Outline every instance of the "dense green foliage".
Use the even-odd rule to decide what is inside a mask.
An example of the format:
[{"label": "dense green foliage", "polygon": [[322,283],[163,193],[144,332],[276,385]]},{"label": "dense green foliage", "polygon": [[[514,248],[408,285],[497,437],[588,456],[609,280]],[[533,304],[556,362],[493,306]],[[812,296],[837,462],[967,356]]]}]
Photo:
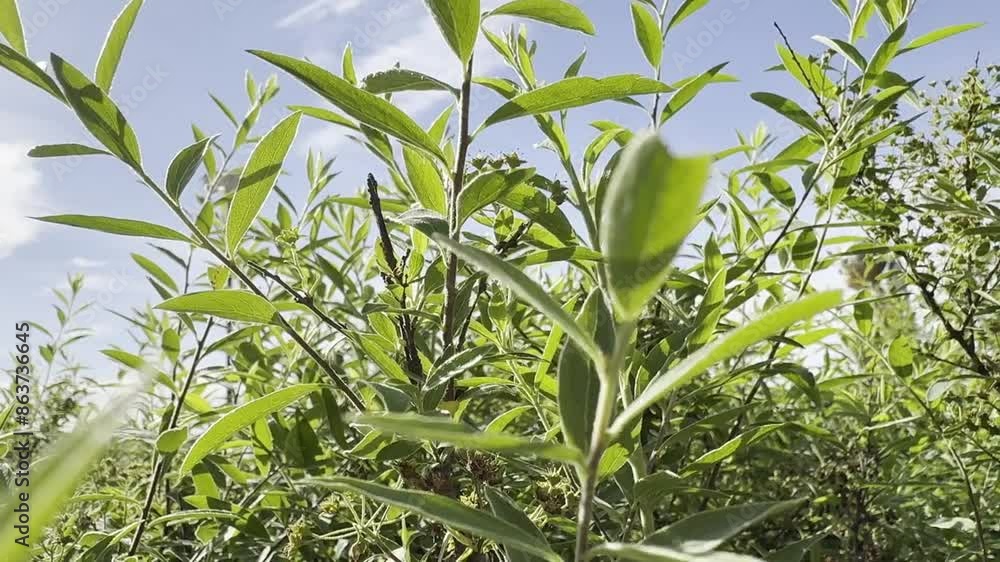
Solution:
[{"label": "dense green foliage", "polygon": [[[480,23],[499,15],[521,17],[591,35],[596,27],[580,9],[562,0],[515,0],[482,15],[478,0],[425,0],[464,77],[458,85],[398,67],[358,80],[349,47],[338,70],[263,50],[250,52],[321,95],[332,107],[297,106],[268,132],[256,123],[279,94],[276,76],[260,84],[247,74],[248,109],[231,134],[207,136],[197,126],[160,181],[144,165],[137,136],[108,94],[142,0],[130,2],[107,38],[94,79],[57,55],[45,69],[28,57],[14,0],[0,0],[0,65],[65,103],[100,146],[37,146],[33,157],[98,156],[117,158],[178,219],[173,227],[114,217],[60,215],[39,220],[153,241],[147,254],[132,256],[156,293],[155,304],[125,313],[132,340],[104,352],[134,389],[96,408],[72,352],[86,343],[79,277],[57,295],[57,330],[33,323],[34,337],[46,341],[36,368],[40,434],[53,438],[35,464],[33,550],[13,545],[9,504],[0,515],[4,560],[493,560],[786,561],[995,560],[1000,549],[1000,386],[1000,209],[995,198],[1000,177],[1000,70],[979,65],[959,80],[921,87],[891,70],[896,57],[972,28],[964,24],[914,38],[906,31],[914,0],[833,0],[844,16],[844,36],[795,46],[781,35],[774,62],[802,86],[795,92],[752,94],[797,133],[785,146],[763,126],[711,156],[678,157],[654,134],[599,120],[582,152],[564,134],[574,108],[607,101],[626,102],[658,128],[680,111],[698,111],[698,92],[733,79],[720,65],[670,85],[659,79],[670,30],[709,2],[631,1],[636,43],[651,67],[650,75],[586,76],[583,56],[560,78],[535,76],[536,45],[522,25],[497,36]],[[301,180],[289,151],[304,117],[343,128],[383,163],[377,171],[342,170],[367,182],[354,196],[330,196],[335,161],[310,151],[303,190],[288,187]],[[477,132],[516,119],[533,119],[549,153],[478,155]],[[393,104],[393,92],[425,90],[452,97],[428,129]],[[508,65],[503,77],[473,75],[476,42],[487,42]],[[816,278],[841,267],[849,273],[846,291],[818,291]],[[0,416],[4,450],[10,447],[13,403]],[[470,122],[472,101],[492,104],[482,125]],[[871,53],[856,47],[866,34],[877,39]]]}]

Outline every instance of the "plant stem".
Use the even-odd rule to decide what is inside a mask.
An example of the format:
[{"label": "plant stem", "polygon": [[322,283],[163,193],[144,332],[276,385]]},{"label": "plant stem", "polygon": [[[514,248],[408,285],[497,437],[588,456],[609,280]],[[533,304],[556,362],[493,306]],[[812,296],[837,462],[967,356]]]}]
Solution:
[{"label": "plant stem", "polygon": [[[449,235],[456,242],[460,241],[459,206],[459,197],[465,181],[465,171],[470,141],[470,117],[472,74],[473,62],[471,57],[464,74],[459,102],[460,108],[460,119],[458,143],[449,204]],[[446,279],[444,322],[444,352],[446,356],[455,351],[456,312],[458,257],[452,253],[449,257]]]},{"label": "plant stem", "polygon": [[[136,529],[128,552],[129,556],[135,555],[138,549],[147,524],[157,490],[167,467],[167,458],[161,455],[154,449],[155,464],[147,490],[138,525]],[[209,318],[201,337],[198,341],[191,365],[181,390],[177,395],[174,404],[174,408],[167,426],[167,430],[176,429],[184,402],[196,375],[197,370],[204,353],[207,338],[214,324],[214,318]]]},{"label": "plant stem", "polygon": [[609,444],[609,434],[607,430],[611,424],[619,388],[619,374],[625,361],[626,349],[636,327],[634,321],[628,321],[617,328],[615,345],[611,357],[607,357],[598,368],[600,374],[601,382],[590,445],[585,464],[578,469],[581,482],[581,495],[578,512],[575,552],[575,561],[582,562],[585,558],[588,547],[589,530],[593,519],[594,504],[599,475],[600,462]]}]

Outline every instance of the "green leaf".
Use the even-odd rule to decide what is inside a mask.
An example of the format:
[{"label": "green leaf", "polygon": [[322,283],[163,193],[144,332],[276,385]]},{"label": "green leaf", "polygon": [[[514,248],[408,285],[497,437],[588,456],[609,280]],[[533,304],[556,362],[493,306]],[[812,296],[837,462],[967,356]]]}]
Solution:
[{"label": "green leaf", "polygon": [[[546,538],[516,502],[498,490],[488,486],[485,489],[486,498],[489,504],[491,512],[498,518],[516,526],[526,533],[532,535],[542,542],[546,542]],[[508,546],[508,559],[512,562],[531,562],[538,559]]]},{"label": "green leaf", "polygon": [[170,228],[146,222],[133,220],[98,216],[74,215],[56,215],[43,217],[31,217],[39,221],[99,231],[111,234],[187,242],[192,241],[182,234]]},{"label": "green leaf", "polygon": [[670,99],[664,108],[660,120],[661,125],[678,113],[692,101],[706,87],[710,84],[720,81],[720,77],[719,72],[729,63],[722,63],[710,69],[694,78],[683,83],[676,92]]},{"label": "green leaf", "polygon": [[444,161],[444,157],[438,146],[420,126],[401,110],[379,96],[358,88],[341,78],[309,62],[269,52],[252,50],[251,53],[289,73],[353,118],[373,128],[399,139]]},{"label": "green leaf", "polygon": [[662,60],[663,46],[663,37],[657,20],[649,10],[641,4],[633,1],[631,5],[633,24],[636,37],[646,59],[654,69],[659,68]]},{"label": "green leaf", "polygon": [[878,48],[866,67],[862,83],[861,92],[863,95],[871,87],[888,68],[893,59],[897,56],[899,50],[904,36],[907,30],[908,23],[904,21],[894,30]]},{"label": "green leaf", "polygon": [[480,0],[424,0],[426,5],[448,45],[457,56],[464,66],[470,62],[478,36],[480,21]]},{"label": "green leaf", "polygon": [[161,433],[156,440],[156,447],[159,452],[165,454],[173,453],[180,449],[188,437],[188,427],[182,427],[167,430]]},{"label": "green leaf", "polygon": [[42,158],[95,155],[111,155],[109,152],[84,145],[72,143],[67,144],[45,145],[34,146],[28,153],[28,156],[34,158]]},{"label": "green leaf", "polygon": [[387,220],[389,220],[410,226],[428,237],[432,237],[436,234],[447,236],[449,233],[448,223],[444,216],[437,212],[420,208],[422,209],[412,209]]},{"label": "green leaf", "polygon": [[822,127],[813,117],[794,101],[772,93],[760,92],[751,94],[751,98],[760,103],[767,106],[797,124],[803,127],[821,137],[826,137]]},{"label": "green leaf", "polygon": [[671,548],[683,552],[693,554],[705,554],[711,552],[742,531],[759,522],[802,505],[803,499],[786,501],[757,503],[731,506],[695,514],[654,533],[645,539],[645,544]]},{"label": "green leaf", "polygon": [[579,31],[593,36],[596,31],[592,22],[580,8],[564,0],[513,0],[497,8],[488,14],[488,16],[508,15],[522,17],[565,28]]},{"label": "green leaf", "polygon": [[540,190],[526,183],[522,183],[513,186],[500,197],[499,203],[517,212],[522,214],[566,244],[574,243],[575,235],[572,225],[557,204]]},{"label": "green leaf", "polygon": [[409,91],[447,91],[457,95],[457,90],[448,84],[425,74],[411,70],[399,68],[392,68],[387,70],[374,73],[366,77],[362,85],[363,89],[374,94],[382,94]]},{"label": "green leaf", "polygon": [[27,58],[27,49],[21,19],[18,8],[17,0],[0,0],[0,36],[4,37],[12,48],[19,53]]},{"label": "green leaf", "polygon": [[965,32],[982,27],[985,24],[979,23],[972,23],[968,24],[960,24],[941,28],[921,36],[912,41],[904,48],[900,50],[898,54],[902,54],[940,41]]},{"label": "green leaf", "polygon": [[788,545],[768,555],[765,560],[768,562],[801,562],[804,556],[815,546],[827,536],[827,533],[821,533]]},{"label": "green leaf", "polygon": [[95,83],[106,92],[110,92],[115,74],[119,65],[125,45],[133,27],[134,23],[143,4],[143,0],[132,0],[123,10],[115,20],[109,32],[99,58],[95,72]]},{"label": "green leaf", "polygon": [[779,175],[768,173],[755,173],[754,176],[769,193],[781,204],[787,208],[793,208],[797,200],[795,192],[793,188],[789,182]]},{"label": "green leaf", "polygon": [[558,305],[546,291],[517,268],[490,254],[454,241],[447,237],[435,236],[434,240],[456,254],[462,259],[475,265],[493,278],[508,287],[519,297],[542,313],[565,331],[568,336],[574,340],[587,355],[596,360],[601,360],[602,356],[595,343],[576,323],[572,317]]},{"label": "green leaf", "polygon": [[677,10],[667,26],[668,31],[704,7],[709,3],[709,0],[685,0]]},{"label": "green leaf", "polygon": [[662,82],[634,74],[613,76],[604,78],[580,77],[568,78],[540,88],[518,95],[503,105],[485,120],[479,130],[501,122],[526,116],[565,110],[588,105],[603,101],[622,99],[630,96],[670,92],[670,87]]},{"label": "green leaf", "polygon": [[826,74],[823,68],[816,62],[807,57],[795,53],[783,45],[779,44],[777,50],[784,67],[788,72],[808,90],[826,99],[832,99],[837,96],[838,88]]},{"label": "green leaf", "polygon": [[561,562],[561,558],[551,550],[547,543],[534,534],[523,530],[515,524],[486,513],[471,508],[457,501],[434,493],[396,489],[363,480],[343,477],[312,479],[305,482],[310,484],[326,486],[363,495],[379,502],[394,506],[440,523],[543,558],[552,562]]},{"label": "green leaf", "polygon": [[[558,366],[558,381],[559,385],[558,400],[559,412],[565,440],[569,445],[583,451],[588,451],[598,404],[598,398],[601,382],[596,365],[572,342],[567,342],[560,356]],[[614,344],[613,319],[602,298],[601,291],[595,288],[589,295],[576,319],[577,324],[597,341],[607,351]]]},{"label": "green leaf", "polygon": [[451,356],[438,365],[430,372],[424,385],[425,389],[433,389],[466,372],[477,365],[487,356],[495,351],[493,346],[488,345],[467,349]]},{"label": "green leaf", "polygon": [[[6,68],[14,74],[45,91],[60,101],[65,102],[65,98],[57,83],[33,61],[23,54],[5,45],[0,44],[0,67]],[[5,19],[0,15],[0,21]]]},{"label": "green leaf", "polygon": [[604,556],[620,560],[629,560],[639,562],[761,562],[759,558],[723,552],[717,552],[701,555],[697,555],[681,552],[673,549],[642,544],[606,543],[593,547],[588,553],[588,560],[600,556]]},{"label": "green leaf", "polygon": [[462,225],[474,214],[483,208],[499,200],[506,193],[517,185],[525,182],[535,175],[535,168],[523,168],[510,171],[493,171],[481,174],[462,190],[459,197],[458,226]]},{"label": "green leaf", "polygon": [[377,340],[382,338],[371,334],[357,333],[355,338],[360,348],[362,349],[364,358],[370,360],[376,364],[381,372],[390,378],[403,383],[409,383],[409,378],[403,368],[382,349]]},{"label": "green leaf", "polygon": [[303,113],[305,115],[323,121],[345,127],[354,131],[359,131],[359,126],[355,122],[335,112],[326,109],[307,106],[293,105],[288,108],[289,110]]},{"label": "green leaf", "polygon": [[162,285],[177,292],[178,287],[169,274],[153,261],[137,253],[130,254],[136,263],[147,272]]},{"label": "green leaf", "polygon": [[417,199],[424,208],[443,214],[446,214],[446,200],[445,185],[435,164],[418,151],[407,146],[403,146],[403,156],[408,179]]},{"label": "green leaf", "polygon": [[912,339],[904,334],[895,338],[890,344],[888,351],[888,360],[894,371],[901,376],[906,376],[912,373],[914,356]]},{"label": "green leaf", "polygon": [[[30,473],[30,533],[27,539],[28,544],[33,546],[41,543],[46,527],[59,515],[62,505],[71,497],[78,484],[89,474],[92,463],[98,460],[111,442],[118,426],[126,420],[127,409],[136,397],[136,392],[130,392],[100,408],[96,417],[86,421],[81,421],[73,432],[62,437],[49,449],[38,454],[39,463],[32,465]],[[5,495],[0,505],[6,506],[0,514],[0,552],[4,553],[6,562],[25,562],[32,556],[33,547],[21,548],[14,541],[21,536],[16,526],[22,524],[18,521],[20,514],[14,511],[22,502],[13,492]]]},{"label": "green leaf", "polygon": [[322,389],[324,385],[316,384],[297,384],[276,391],[241,405],[231,410],[214,423],[202,434],[197,439],[188,451],[179,470],[180,475],[186,475],[200,462],[239,431],[250,426],[258,420],[281,410],[305,396]]},{"label": "green leaf", "polygon": [[384,433],[390,433],[412,439],[447,443],[459,448],[502,453],[512,453],[543,458],[559,462],[578,463],[582,461],[581,452],[557,443],[528,440],[522,437],[501,433],[482,433],[464,424],[455,422],[448,418],[425,416],[408,413],[398,414],[358,415],[353,420],[353,424],[369,426]]},{"label": "green leaf", "polygon": [[64,90],[66,99],[84,125],[103,146],[137,171],[141,170],[141,156],[137,138],[134,132],[119,109],[107,95],[81,72],[63,59],[52,54],[52,67],[56,78]]},{"label": "green leaf", "polygon": [[842,55],[849,61],[859,70],[863,72],[867,66],[867,61],[860,51],[852,44],[842,40],[834,39],[821,35],[814,35],[813,39],[825,45],[832,50]]},{"label": "green leaf", "polygon": [[617,418],[610,431],[613,436],[628,427],[632,421],[674,389],[686,383],[716,364],[743,352],[748,348],[783,331],[799,321],[805,320],[839,305],[842,299],[841,291],[829,291],[808,296],[798,301],[775,307],[752,322],[718,337],[711,343],[701,348],[673,367],[657,375],[646,388]]},{"label": "green leaf", "polygon": [[266,324],[272,323],[277,312],[276,308],[266,299],[248,291],[238,290],[216,290],[185,294],[165,301],[156,306],[156,309],[175,312],[204,314],[221,318],[243,322]]},{"label": "green leaf", "polygon": [[174,200],[179,199],[183,191],[196,173],[212,143],[218,136],[204,138],[181,150],[170,163],[166,177],[165,184],[166,191]]},{"label": "green leaf", "polygon": [[256,219],[260,211],[275,185],[285,159],[296,136],[301,118],[301,113],[294,113],[276,125],[273,129],[263,136],[255,148],[241,174],[237,189],[232,198],[226,229],[226,238],[227,250],[231,255],[235,253],[246,233]]},{"label": "green leaf", "polygon": [[[602,252],[606,258],[609,287],[615,309],[626,319],[637,318],[643,307],[665,281],[673,258],[697,220],[700,200],[709,176],[710,157],[678,158],[671,155],[655,133],[636,138],[627,145],[611,180],[603,207],[601,239]],[[667,216],[672,217],[668,222],[662,219]]]}]

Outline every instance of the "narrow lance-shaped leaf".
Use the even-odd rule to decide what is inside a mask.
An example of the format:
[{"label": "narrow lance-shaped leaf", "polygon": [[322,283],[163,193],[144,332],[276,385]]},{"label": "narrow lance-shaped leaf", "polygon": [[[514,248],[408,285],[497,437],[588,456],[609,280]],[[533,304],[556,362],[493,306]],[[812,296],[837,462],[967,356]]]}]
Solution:
[{"label": "narrow lance-shaped leaf", "polygon": [[[558,380],[559,386],[558,399],[559,413],[565,439],[568,444],[582,451],[588,451],[598,404],[598,396],[601,382],[596,366],[577,346],[574,342],[570,341],[564,345],[558,364]],[[589,295],[576,318],[577,323],[588,335],[593,334],[594,338],[603,349],[610,350],[613,344],[613,319],[603,300],[601,290],[595,289]]]},{"label": "narrow lance-shaped leaf", "polygon": [[659,68],[662,59],[663,47],[663,38],[657,20],[649,10],[641,4],[633,1],[631,5],[633,24],[636,37],[646,59],[653,68]]},{"label": "narrow lance-shaped leaf", "polygon": [[668,31],[707,5],[710,0],[685,0],[677,10],[667,26]]},{"label": "narrow lance-shaped leaf", "polygon": [[643,544],[609,543],[594,546],[588,553],[588,560],[600,557],[606,557],[618,560],[628,560],[638,562],[762,562],[759,558],[731,553],[718,551],[702,555],[690,554],[669,548]]},{"label": "narrow lance-shaped leaf", "polygon": [[214,423],[195,442],[188,451],[181,465],[180,474],[185,476],[200,462],[239,431],[251,425],[258,420],[282,409],[311,393],[322,389],[324,385],[314,384],[297,384],[274,392],[236,407]]},{"label": "narrow lance-shaped leaf", "polygon": [[673,389],[685,384],[711,367],[784,330],[796,323],[835,307],[842,301],[841,291],[829,291],[808,296],[798,301],[773,308],[757,319],[720,337],[691,355],[675,366],[656,376],[636,399],[626,407],[612,425],[611,434],[617,434],[629,427],[631,422]]},{"label": "narrow lance-shaped leaf", "polygon": [[180,151],[174,158],[169,166],[164,186],[168,194],[175,199],[179,199],[184,190],[196,173],[212,143],[218,136],[213,136],[199,140]]},{"label": "narrow lance-shaped leaf", "polygon": [[546,86],[518,95],[503,105],[485,120],[479,130],[501,122],[526,116],[559,111],[584,106],[603,101],[614,100],[637,95],[671,92],[671,87],[659,81],[633,74],[613,76],[603,78],[581,77],[568,78]]},{"label": "narrow lance-shaped leaf", "polygon": [[446,214],[446,201],[445,186],[440,174],[432,161],[427,158],[420,152],[408,146],[403,146],[403,157],[409,182],[418,201],[423,207],[441,214]]},{"label": "narrow lance-shaped leaf", "polygon": [[27,49],[21,19],[18,8],[17,0],[0,0],[0,36],[4,37],[13,49],[27,58]]},{"label": "narrow lance-shaped leaf", "polygon": [[[490,487],[485,487],[485,494],[492,513],[499,518],[516,526],[526,533],[535,536],[540,542],[546,542],[545,537],[515,501],[498,490]],[[508,559],[512,562],[531,562],[538,559],[508,546]]]},{"label": "narrow lance-shaped leaf", "polygon": [[274,321],[277,310],[268,300],[253,293],[241,290],[216,290],[185,294],[165,301],[156,306],[157,309],[175,312],[205,314],[221,318],[243,322],[267,324]]},{"label": "narrow lance-shaped leaf", "polygon": [[684,552],[694,554],[706,554],[716,549],[742,531],[759,522],[802,505],[805,500],[798,499],[789,501],[767,502],[729,506],[692,515],[650,535],[646,540],[646,544],[672,548]]},{"label": "narrow lance-shaped leaf", "polygon": [[444,157],[438,146],[421,127],[402,111],[381,97],[356,87],[347,81],[309,62],[269,52],[252,50],[251,53],[289,73],[353,118],[373,128],[395,137],[444,161]]},{"label": "narrow lance-shaped leaf", "polygon": [[475,265],[489,275],[509,288],[519,297],[542,313],[554,323],[562,327],[568,336],[574,340],[584,352],[597,361],[602,360],[602,355],[595,343],[576,323],[574,319],[556,303],[546,291],[517,268],[492,255],[477,249],[463,245],[441,235],[433,237],[435,241],[456,254],[462,259]]},{"label": "narrow lance-shaped leaf", "polygon": [[459,196],[458,223],[460,227],[469,218],[478,211],[502,198],[506,193],[516,186],[528,180],[535,175],[535,168],[523,168],[510,171],[497,171],[489,172],[479,175],[467,186],[463,189]]},{"label": "narrow lance-shaped leaf", "polygon": [[820,64],[807,57],[794,52],[783,45],[779,44],[777,50],[784,67],[800,84],[808,90],[823,98],[830,99],[836,97],[839,89],[826,74]]},{"label": "narrow lance-shaped leaf", "polygon": [[498,7],[487,15],[491,16],[502,15],[517,16],[593,35],[596,31],[592,22],[580,8],[564,0],[514,0]]},{"label": "narrow lance-shaped leaf", "polygon": [[70,226],[103,232],[111,234],[187,242],[192,242],[188,237],[170,228],[142,221],[99,216],[73,215],[55,215],[42,217],[31,217],[39,221]]},{"label": "narrow lance-shaped leaf", "polygon": [[751,98],[779,113],[795,123],[803,127],[821,137],[826,137],[822,127],[813,117],[794,101],[772,93],[759,92],[751,94]]},{"label": "narrow lance-shaped leaf", "polygon": [[897,55],[906,32],[908,24],[904,21],[893,31],[879,47],[869,62],[864,74],[861,91],[862,94],[867,92],[868,90],[888,68],[892,61]]},{"label": "narrow lance-shaped leaf", "polygon": [[95,83],[106,92],[110,92],[114,77],[120,62],[124,48],[139,12],[143,4],[143,0],[132,0],[123,10],[113,23],[101,52],[95,72]]},{"label": "narrow lance-shaped leaf", "polygon": [[553,552],[545,541],[513,524],[490,514],[473,509],[455,500],[434,493],[397,489],[358,479],[342,477],[306,480],[306,483],[357,493],[382,503],[387,504],[443,524],[541,557],[552,562],[560,562],[561,558]]},{"label": "narrow lance-shaped leaf", "polygon": [[43,69],[25,55],[12,48],[0,43],[0,67],[5,68],[17,76],[43,90],[59,100],[65,102],[65,98],[58,85]]},{"label": "narrow lance-shaped leaf", "polygon": [[463,65],[467,65],[472,55],[478,36],[480,21],[480,0],[424,0],[427,7],[446,41]]},{"label": "narrow lance-shaped leaf", "polygon": [[719,74],[722,69],[726,67],[729,63],[721,63],[681,85],[677,91],[671,97],[665,106],[662,114],[660,120],[661,125],[674,116],[695,99],[698,94],[706,87],[712,83],[721,81],[720,78],[724,78],[728,81],[734,80],[727,76]]},{"label": "narrow lance-shaped leaf", "polygon": [[101,155],[111,155],[109,152],[99,149],[80,144],[70,143],[65,144],[47,145],[41,145],[34,147],[28,152],[28,156],[34,158],[46,158],[76,156]]},{"label": "narrow lance-shaped leaf", "polygon": [[68,102],[86,128],[111,152],[137,171],[141,170],[141,157],[138,141],[134,132],[123,114],[103,90],[88,79],[84,74],[57,55],[52,55],[52,65],[55,76],[63,89]]},{"label": "narrow lance-shaped leaf", "polygon": [[813,39],[825,45],[834,51],[839,53],[852,63],[857,69],[863,72],[867,66],[867,61],[857,48],[852,44],[842,40],[834,39],[821,35],[814,35]]},{"label": "narrow lance-shaped leaf", "polygon": [[[603,207],[601,239],[602,251],[606,259],[610,293],[616,310],[626,319],[634,319],[667,277],[671,263],[680,246],[694,225],[703,191],[709,176],[710,159],[706,157],[678,158],[671,155],[655,133],[634,139],[627,146],[611,180]],[[671,221],[662,221],[665,216],[671,217]]]},{"label": "narrow lance-shaped leaf", "polygon": [[226,230],[227,251],[231,254],[235,253],[245,234],[256,219],[260,211],[275,185],[285,159],[296,135],[301,117],[301,113],[294,113],[279,123],[261,139],[255,148],[242,172],[237,189],[232,198]]},{"label": "narrow lance-shaped leaf", "polygon": [[420,72],[401,68],[393,68],[368,75],[361,86],[367,91],[376,94],[382,94],[406,91],[447,91],[453,93],[457,93],[455,88],[442,81]]},{"label": "narrow lance-shaped leaf", "polygon": [[549,459],[559,462],[576,463],[582,460],[581,454],[576,450],[557,443],[530,440],[518,436],[500,433],[481,433],[464,424],[455,422],[448,418],[435,417],[412,414],[381,414],[355,416],[353,423],[368,426],[380,431],[391,433],[411,439],[450,443],[455,447],[491,452],[519,454]]},{"label": "narrow lance-shaped leaf", "polygon": [[971,23],[969,24],[960,24],[941,28],[921,36],[915,39],[904,48],[900,50],[898,54],[902,54],[940,41],[962,33],[982,27],[983,23]]}]

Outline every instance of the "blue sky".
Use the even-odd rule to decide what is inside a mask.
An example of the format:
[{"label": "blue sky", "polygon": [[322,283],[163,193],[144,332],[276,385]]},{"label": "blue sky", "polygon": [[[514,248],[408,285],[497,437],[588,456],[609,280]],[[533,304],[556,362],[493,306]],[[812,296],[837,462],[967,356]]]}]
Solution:
[{"label": "blue sky", "polygon": [[[212,91],[241,113],[246,101],[242,77],[248,68],[262,81],[272,70],[243,51],[254,47],[308,58],[337,68],[345,43],[352,42],[360,76],[389,67],[396,63],[455,82],[458,67],[419,0],[148,0],[137,23],[112,91],[139,135],[147,168],[160,177],[176,150],[190,143],[192,121],[209,133],[231,133],[229,125],[207,96]],[[4,326],[25,319],[49,324],[53,318],[49,288],[62,284],[68,270],[88,275],[87,297],[100,305],[84,320],[97,334],[82,357],[98,373],[112,368],[93,351],[123,339],[124,323],[103,309],[123,310],[157,298],[128,254],[152,251],[140,241],[44,225],[23,219],[27,215],[70,213],[109,215],[177,225],[156,199],[119,164],[104,158],[36,162],[23,155],[34,143],[92,142],[70,113],[47,96],[0,71],[0,271],[0,313]],[[734,130],[751,131],[760,121],[777,128],[777,120],[747,97],[753,91],[797,92],[797,86],[784,74],[763,72],[776,62],[774,21],[784,28],[797,50],[820,51],[811,35],[845,36],[846,24],[829,0],[715,0],[672,32],[665,58],[665,81],[673,82],[725,61],[741,82],[712,87],[664,130],[669,143],[682,152],[717,151],[735,144]],[[595,38],[532,23],[529,33],[540,42],[537,64],[539,77],[553,82],[585,47],[589,55],[582,74],[596,76],[649,70],[634,41],[628,0],[579,0],[599,30]],[[893,69],[908,77],[949,78],[970,67],[979,51],[985,63],[1000,62],[1000,3],[993,0],[922,0],[909,30],[912,37],[952,23],[985,22],[988,26],[899,59]],[[81,68],[92,69],[109,25],[124,1],[20,0],[32,57],[37,60],[54,51]],[[305,148],[313,145],[338,158],[335,192],[353,193],[369,171],[381,171],[364,152],[345,141],[343,131],[306,123],[287,168],[292,175],[281,185],[291,193],[303,196]],[[551,165],[549,153],[535,148],[541,137],[527,121],[496,127],[480,138],[473,152],[520,151]],[[638,128],[645,124],[640,111],[616,103],[573,111],[570,137],[578,155],[592,136],[586,124],[597,118],[610,118]],[[262,117],[262,128],[278,120],[284,105],[323,102],[285,76],[279,76],[283,89],[273,110]],[[421,122],[429,123],[447,101],[433,94],[412,94],[399,99]],[[482,43],[476,74],[508,74]],[[498,105],[498,98],[488,93],[477,98],[474,121]],[[885,35],[880,23],[872,23],[877,37]],[[484,9],[501,3],[496,0],[483,0]]]}]

